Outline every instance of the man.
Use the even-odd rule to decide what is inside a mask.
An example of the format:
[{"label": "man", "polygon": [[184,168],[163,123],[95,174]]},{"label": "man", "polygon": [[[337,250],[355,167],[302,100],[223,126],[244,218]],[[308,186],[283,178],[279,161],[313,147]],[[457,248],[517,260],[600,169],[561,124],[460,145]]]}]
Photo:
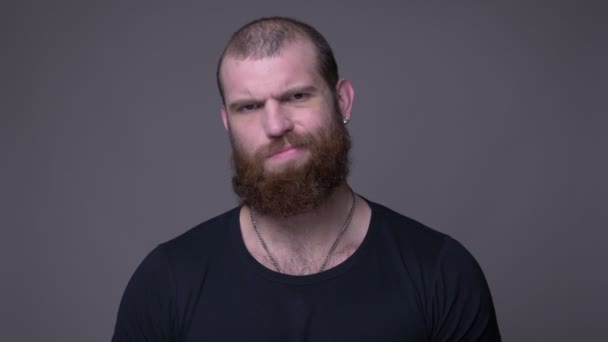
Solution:
[{"label": "man", "polygon": [[347,184],[350,138],[345,126],[351,117],[354,91],[350,82],[339,77],[332,51],[324,38],[312,27],[289,18],[266,18],[249,23],[234,34],[220,59],[217,76],[222,101],[221,116],[233,149],[233,186],[241,205],[192,229],[171,241],[161,244],[146,257],[129,282],[120,306],[113,341],[500,341],[492,300],[481,270],[471,255],[456,240],[357,195]]}]

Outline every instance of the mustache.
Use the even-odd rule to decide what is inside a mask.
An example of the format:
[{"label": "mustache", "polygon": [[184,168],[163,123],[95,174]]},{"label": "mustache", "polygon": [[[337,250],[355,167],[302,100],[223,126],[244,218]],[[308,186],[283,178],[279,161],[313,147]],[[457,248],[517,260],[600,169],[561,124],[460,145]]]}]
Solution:
[{"label": "mustache", "polygon": [[296,148],[305,148],[311,145],[312,139],[311,135],[303,134],[299,134],[292,132],[290,132],[266,145],[261,147],[256,151],[255,155],[260,158],[266,158],[271,156],[279,152],[289,146]]}]

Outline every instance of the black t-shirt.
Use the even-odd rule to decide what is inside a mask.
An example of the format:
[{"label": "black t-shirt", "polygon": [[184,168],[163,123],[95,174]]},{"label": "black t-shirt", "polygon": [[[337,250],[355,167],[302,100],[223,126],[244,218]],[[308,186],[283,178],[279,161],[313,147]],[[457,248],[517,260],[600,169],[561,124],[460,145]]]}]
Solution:
[{"label": "black t-shirt", "polygon": [[372,211],[370,227],[361,245],[347,260],[333,268],[313,275],[296,276],[277,273],[259,264],[247,250],[241,236],[239,222],[239,208],[235,208],[192,229],[178,237],[155,248],[143,261],[130,280],[121,301],[112,342],[135,341],[185,341],[316,341],[500,341],[492,299],[485,279],[477,262],[457,241],[380,205],[368,201]]}]

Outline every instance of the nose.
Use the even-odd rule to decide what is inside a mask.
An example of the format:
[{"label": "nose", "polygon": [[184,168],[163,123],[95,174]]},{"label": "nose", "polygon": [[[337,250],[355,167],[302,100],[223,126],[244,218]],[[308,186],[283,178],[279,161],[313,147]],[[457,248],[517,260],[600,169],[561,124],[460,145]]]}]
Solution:
[{"label": "nose", "polygon": [[282,136],[293,129],[294,126],[290,116],[288,114],[284,108],[281,108],[280,103],[273,101],[267,101],[265,108],[265,121],[264,125],[265,131],[267,136],[271,138],[277,138]]}]

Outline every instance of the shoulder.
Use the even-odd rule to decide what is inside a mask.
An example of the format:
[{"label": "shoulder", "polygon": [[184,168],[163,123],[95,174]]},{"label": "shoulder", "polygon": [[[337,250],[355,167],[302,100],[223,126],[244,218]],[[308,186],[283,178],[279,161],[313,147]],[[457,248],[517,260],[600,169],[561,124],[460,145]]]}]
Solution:
[{"label": "shoulder", "polygon": [[239,206],[197,225],[176,237],[159,245],[157,248],[163,251],[171,264],[177,265],[191,261],[196,261],[197,265],[202,261],[207,259],[215,253],[224,249],[226,244],[230,241],[231,234],[235,228],[238,228],[238,224]]},{"label": "shoulder", "polygon": [[227,211],[193,227],[176,237],[163,243],[164,246],[169,249],[178,249],[187,248],[195,245],[197,246],[209,244],[213,244],[217,238],[221,238],[226,235],[229,228],[235,224],[238,224],[239,207]]},{"label": "shoulder", "polygon": [[229,239],[231,228],[235,223],[235,217],[239,216],[236,208],[198,225],[175,238],[159,245],[150,252],[140,264],[130,279],[122,297],[115,327],[113,341],[131,341],[133,336],[138,336],[145,341],[165,341],[177,339],[184,327],[185,310],[188,306],[188,300],[195,297],[195,291],[203,283],[209,264],[222,242]]},{"label": "shoulder", "polygon": [[450,236],[427,226],[413,219],[377,203],[368,201],[372,210],[371,228],[375,230],[380,244],[385,248],[394,249],[399,255],[403,263],[411,270],[416,270],[428,277],[434,278],[447,264],[451,267],[456,265],[459,270],[473,269],[477,270],[479,267],[475,259],[461,243]]},{"label": "shoulder", "polygon": [[432,332],[433,340],[444,341],[461,340],[500,341],[492,299],[485,277],[477,261],[461,243],[449,236],[381,205],[370,202],[373,214],[372,221],[378,237],[379,244],[393,260],[399,258],[401,267],[416,286],[427,321]]},{"label": "shoulder", "polygon": [[176,237],[157,246],[145,257],[136,270],[132,279],[151,278],[162,278],[168,285],[175,286],[169,281],[200,274],[214,258],[218,251],[226,250],[226,246],[230,241],[231,231],[235,230],[234,225],[238,223],[238,207],[224,213],[199,224]]},{"label": "shoulder", "polygon": [[370,224],[370,229],[374,229],[379,236],[381,243],[399,249],[403,257],[414,258],[419,261],[437,259],[440,255],[443,248],[452,240],[449,236],[411,218],[395,211],[375,202],[368,201],[369,205],[372,210],[372,218]]}]

